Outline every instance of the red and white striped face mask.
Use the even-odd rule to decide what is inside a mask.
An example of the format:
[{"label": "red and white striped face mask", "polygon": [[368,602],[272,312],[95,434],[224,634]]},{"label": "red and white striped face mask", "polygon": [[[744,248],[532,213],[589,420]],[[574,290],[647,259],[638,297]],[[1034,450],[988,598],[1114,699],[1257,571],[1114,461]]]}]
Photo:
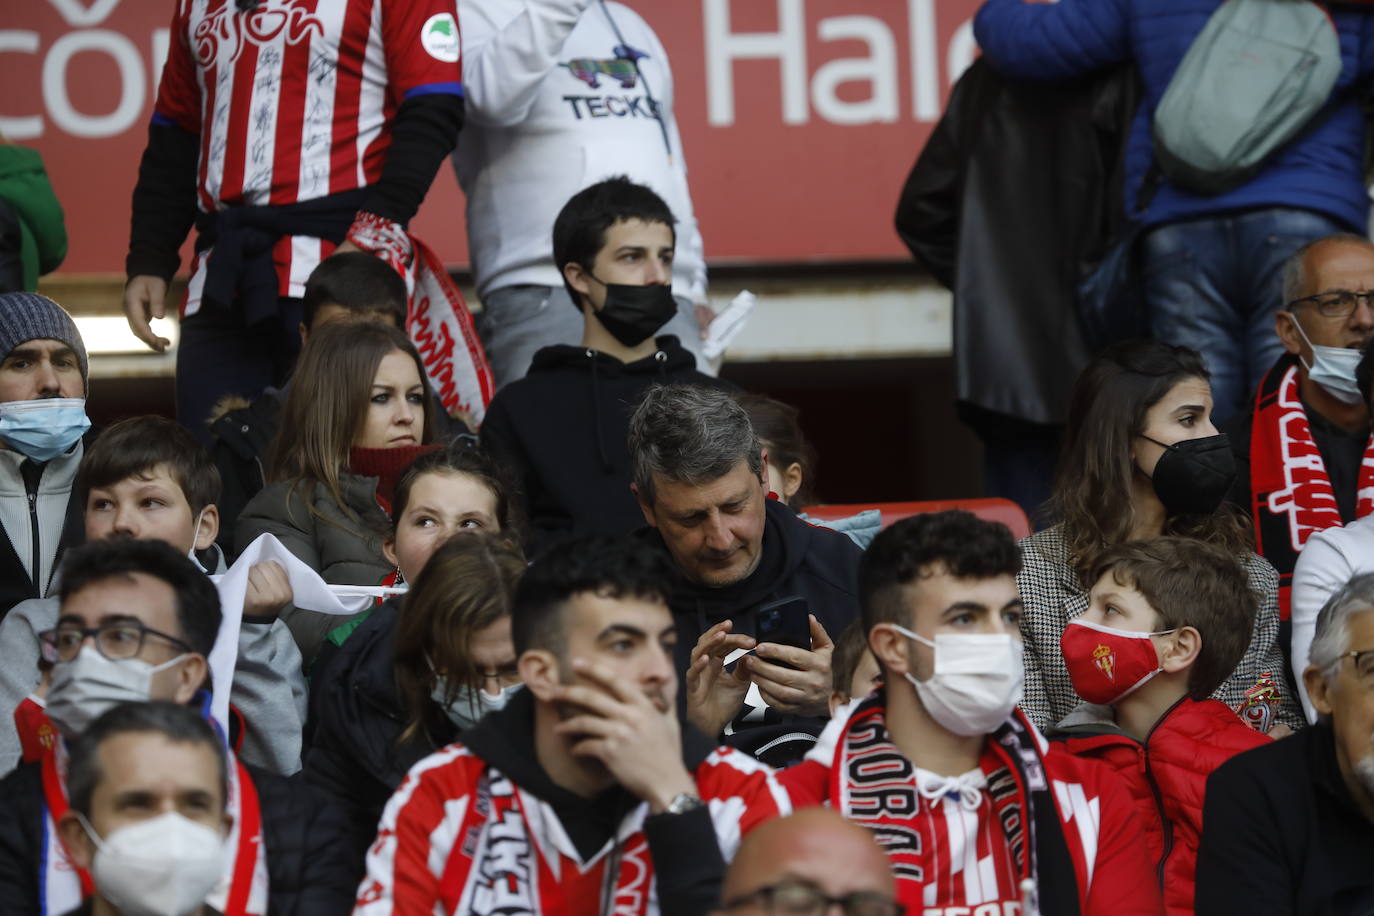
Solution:
[{"label": "red and white striped face mask", "polygon": [[1067,625],[1061,637],[1061,650],[1075,692],[1087,702],[1102,705],[1110,705],[1133,693],[1163,670],[1151,637],[1175,632],[1171,630],[1152,632],[1132,632],[1076,619]]}]

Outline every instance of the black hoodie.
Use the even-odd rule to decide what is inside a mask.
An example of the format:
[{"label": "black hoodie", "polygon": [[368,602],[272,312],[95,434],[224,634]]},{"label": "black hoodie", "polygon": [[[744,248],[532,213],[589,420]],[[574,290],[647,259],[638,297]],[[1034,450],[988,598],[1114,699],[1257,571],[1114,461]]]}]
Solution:
[{"label": "black hoodie", "polygon": [[[670,600],[678,630],[677,661],[680,676],[685,676],[694,642],[711,626],[728,618],[734,622],[733,632],[755,635],[754,611],[767,602],[801,596],[833,642],[858,615],[858,566],[862,552],[848,536],[800,520],[795,512],[776,500],[765,500],[765,524],[760,561],[753,574],[732,585],[719,588],[702,587],[679,576],[673,584]],[[783,714],[771,708],[753,709],[747,705],[729,728],[724,741],[777,767],[798,761],[814,742],[828,719]],[[641,529],[638,536],[667,553],[667,548],[655,527]]]},{"label": "black hoodie", "polygon": [[[616,827],[641,801],[617,785],[592,798],[584,798],[556,785],[537,759],[534,734],[534,698],[528,689],[516,692],[504,708],[489,713],[461,737],[462,744],[517,785],[553,807],[559,821],[584,860],[590,859],[614,836]],[[643,828],[653,862],[655,882],[662,916],[706,916],[718,902],[725,866],[708,808],[704,806],[679,814],[659,814],[646,817]],[[683,762],[690,773],[704,762],[714,747],[698,732],[685,722],[682,727]]]},{"label": "black hoodie", "polygon": [[694,384],[733,389],[732,385],[697,371],[694,356],[672,334],[656,338],[657,352],[630,364],[586,347],[561,345],[539,349],[526,376],[502,388],[488,408],[481,430],[482,443],[499,462],[509,467],[523,493],[530,523],[532,554],[564,536],[590,534],[627,534],[643,524],[643,516],[630,490],[631,468],[627,441],[629,417],[645,390],[656,382]]}]

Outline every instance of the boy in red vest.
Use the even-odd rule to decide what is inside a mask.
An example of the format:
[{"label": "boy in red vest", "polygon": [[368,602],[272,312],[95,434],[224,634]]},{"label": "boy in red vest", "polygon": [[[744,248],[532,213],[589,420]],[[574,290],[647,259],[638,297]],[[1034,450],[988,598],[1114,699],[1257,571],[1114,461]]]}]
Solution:
[{"label": "boy in red vest", "polygon": [[1207,697],[1223,683],[1244,654],[1254,626],[1257,600],[1238,561],[1221,549],[1192,539],[1163,537],[1119,546],[1104,554],[1097,565],[1088,609],[1067,626],[1060,645],[1076,692],[1087,702],[1074,709],[1049,736],[1072,754],[1102,761],[1120,773],[1135,799],[1169,914],[1192,914],[1196,858],[1207,776],[1231,756],[1271,741],[1265,734],[1277,709],[1259,692],[1239,712]]}]

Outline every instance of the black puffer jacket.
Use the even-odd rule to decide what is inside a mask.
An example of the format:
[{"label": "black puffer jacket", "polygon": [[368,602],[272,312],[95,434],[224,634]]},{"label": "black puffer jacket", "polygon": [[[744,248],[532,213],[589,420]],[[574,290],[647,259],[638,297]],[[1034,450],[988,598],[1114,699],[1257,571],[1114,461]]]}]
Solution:
[{"label": "black puffer jacket", "polygon": [[238,551],[234,536],[237,521],[244,507],[265,486],[271,446],[277,432],[285,391],[269,387],[252,402],[221,402],[210,422],[210,429],[214,437],[212,456],[220,472],[222,485],[221,496],[217,503],[220,519],[220,531],[218,542],[229,556],[236,556]]},{"label": "black puffer jacket", "polygon": [[457,737],[458,729],[440,712],[428,726],[439,742],[420,737],[399,743],[406,722],[393,675],[394,634],[398,611],[394,603],[388,602],[378,607],[346,640],[324,670],[315,674],[311,704],[314,729],[312,744],[305,757],[303,776],[339,812],[346,827],[332,845],[332,856],[352,870],[354,886],[362,879],[367,848],[372,843],[383,807],[413,764]]},{"label": "black puffer jacket", "polygon": [[[844,534],[808,524],[782,503],[768,498],[761,558],[755,572],[741,582],[722,588],[704,588],[679,577],[673,585],[671,604],[678,630],[677,659],[679,675],[684,677],[695,641],[710,627],[727,618],[734,622],[733,632],[755,635],[754,611],[762,605],[783,598],[802,597],[833,641],[858,615],[858,566],[862,551]],[[799,760],[814,742],[828,719],[782,714],[771,708],[753,710],[747,705],[731,726],[733,733],[725,736],[725,742],[778,767]],[[667,550],[656,528],[644,528],[637,535],[662,550]],[[679,699],[685,698],[685,690],[679,689]]]},{"label": "black puffer jacket", "polygon": [[[358,884],[350,870],[326,848],[342,828],[337,809],[323,802],[299,777],[285,778],[248,766],[258,795],[263,827],[263,838],[268,850],[269,906],[270,916],[329,916],[351,913]],[[0,916],[33,916],[44,912],[39,872],[45,816],[40,763],[23,764],[0,781]]]}]

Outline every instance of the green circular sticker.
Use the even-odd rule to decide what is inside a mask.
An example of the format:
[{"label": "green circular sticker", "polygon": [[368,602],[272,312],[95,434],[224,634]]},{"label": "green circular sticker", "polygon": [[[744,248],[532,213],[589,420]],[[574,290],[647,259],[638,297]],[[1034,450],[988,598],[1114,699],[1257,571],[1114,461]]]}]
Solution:
[{"label": "green circular sticker", "polygon": [[458,27],[454,15],[450,13],[440,13],[432,16],[425,22],[421,32],[421,42],[428,54],[442,62],[458,62],[460,55],[460,43]]}]

